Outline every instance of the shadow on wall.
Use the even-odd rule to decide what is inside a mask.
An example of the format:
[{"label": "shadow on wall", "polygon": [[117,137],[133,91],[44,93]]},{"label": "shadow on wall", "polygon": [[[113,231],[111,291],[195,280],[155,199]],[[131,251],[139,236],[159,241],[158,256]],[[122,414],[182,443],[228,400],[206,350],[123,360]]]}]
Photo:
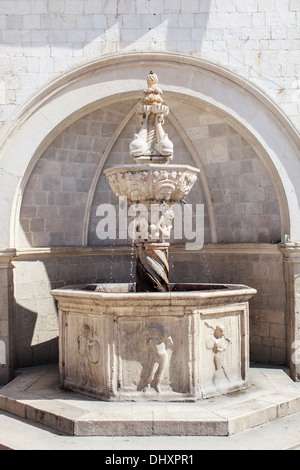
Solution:
[{"label": "shadow on wall", "polygon": [[[11,96],[16,95],[16,89],[21,88],[21,100],[29,98],[42,86],[61,74],[83,62],[99,58],[102,54],[113,54],[121,52],[151,52],[166,51],[186,53],[194,55],[201,53],[209,17],[211,0],[199,0],[178,1],[166,0],[158,2],[143,0],[136,2],[119,1],[114,0],[102,2],[74,2],[62,0],[58,2],[40,2],[40,11],[33,10],[32,15],[28,15],[27,2],[18,9],[18,2],[8,2],[2,7],[0,1],[0,14],[3,18],[1,47],[14,48],[14,57],[9,53],[1,59],[2,79],[0,83],[0,104],[13,108]],[[5,123],[6,115],[4,107],[0,114],[0,126]],[[36,73],[30,65],[38,60],[40,73]],[[20,102],[20,97],[16,97],[14,102]],[[23,66],[20,74],[20,62]],[[27,57],[33,60],[27,62]],[[9,59],[10,65],[6,66]]]},{"label": "shadow on wall", "polygon": [[[201,49],[211,8],[211,0],[180,2],[167,1],[155,2],[146,0],[138,2],[124,2],[116,1],[94,2],[92,9],[83,2],[79,2],[72,8],[72,2],[64,6],[65,2],[61,1],[53,7],[50,1],[43,13],[36,15],[36,21],[31,28],[26,29],[22,17],[13,5],[5,11],[6,15],[6,28],[3,28],[3,42],[12,45],[23,42],[28,44],[28,55],[31,48],[42,48],[48,45],[52,57],[55,57],[55,49],[64,49],[67,60],[76,58],[79,50],[83,50],[85,56],[94,53],[113,53],[128,48],[133,51],[141,49],[146,50],[160,50],[168,44],[168,50],[178,50],[178,41],[184,49],[184,41],[188,48],[193,41],[197,44],[197,50]],[[197,30],[196,36],[192,36],[191,29]],[[67,65],[61,64],[64,69]]]},{"label": "shadow on wall", "polygon": [[16,324],[18,333],[16,339],[16,355],[15,359],[17,368],[58,362],[58,336],[48,340],[42,341],[36,344],[32,344],[36,327],[38,314],[33,311],[25,308],[21,304],[16,304],[15,308],[16,310]]},{"label": "shadow on wall", "polygon": [[117,257],[112,251],[111,255],[103,256],[88,255],[84,256],[65,256],[49,257],[32,260],[21,260],[15,262],[14,276],[15,290],[14,300],[15,324],[15,367],[24,367],[48,363],[57,362],[58,358],[58,313],[57,304],[50,292],[54,289],[70,285],[112,282],[128,282],[128,276],[135,271],[135,260],[130,256]]}]

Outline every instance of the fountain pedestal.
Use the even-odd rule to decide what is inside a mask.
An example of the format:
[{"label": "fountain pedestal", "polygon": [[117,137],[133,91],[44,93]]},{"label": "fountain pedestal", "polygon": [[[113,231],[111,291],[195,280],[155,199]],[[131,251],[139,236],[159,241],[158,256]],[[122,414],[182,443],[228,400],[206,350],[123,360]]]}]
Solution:
[{"label": "fountain pedestal", "polygon": [[253,289],[239,285],[170,285],[171,293],[133,293],[129,284],[107,285],[82,286],[53,290],[52,294],[58,300],[60,328],[60,374],[63,387],[105,400],[157,401],[193,401],[216,396],[247,388],[249,357],[248,301],[257,292]]}]

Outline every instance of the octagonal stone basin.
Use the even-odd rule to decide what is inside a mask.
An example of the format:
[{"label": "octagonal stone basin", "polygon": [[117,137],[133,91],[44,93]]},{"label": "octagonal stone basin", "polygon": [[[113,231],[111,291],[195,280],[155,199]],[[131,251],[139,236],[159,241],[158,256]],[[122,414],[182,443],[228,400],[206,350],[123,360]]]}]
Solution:
[{"label": "octagonal stone basin", "polygon": [[244,285],[200,284],[173,284],[169,293],[136,293],[134,284],[94,284],[68,287],[53,290],[52,294],[58,302],[60,335],[59,346],[60,356],[59,360],[61,383],[64,388],[83,393],[103,400],[138,401],[193,401],[212,397],[247,388],[249,361],[249,300],[257,291]]}]

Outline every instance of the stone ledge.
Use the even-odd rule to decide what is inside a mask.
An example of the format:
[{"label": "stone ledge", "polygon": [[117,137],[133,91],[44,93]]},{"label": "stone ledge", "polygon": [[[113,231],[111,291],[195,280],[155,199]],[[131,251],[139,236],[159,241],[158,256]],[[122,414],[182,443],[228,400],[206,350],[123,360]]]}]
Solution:
[{"label": "stone ledge", "polygon": [[[18,248],[13,253],[14,261],[33,259],[38,259],[42,257],[84,256],[111,256],[112,253],[112,247],[43,247],[33,248]],[[207,244],[200,250],[186,250],[184,245],[172,245],[170,248],[170,253],[178,254],[183,253],[191,254],[198,253],[200,254],[205,253],[240,254],[268,254],[272,255],[276,254],[280,254],[277,244],[251,243],[238,243],[236,244]],[[115,256],[131,255],[132,247],[127,245],[125,246],[114,246],[113,251]]]},{"label": "stone ledge", "polygon": [[300,263],[300,242],[291,242],[287,243],[283,243],[279,244],[279,249],[283,255],[283,258],[285,262],[290,263]]},{"label": "stone ledge", "polygon": [[225,436],[238,433],[300,411],[300,385],[293,382],[282,368],[250,368],[249,390],[230,394],[218,398],[200,401],[196,403],[160,403],[156,402],[142,403],[111,403],[99,401],[76,393],[63,391],[60,387],[57,366],[50,365],[25,369],[19,372],[18,377],[0,391],[0,409],[18,416],[53,428],[68,435],[81,436],[157,436],[161,435],[178,436]]},{"label": "stone ledge", "polygon": [[0,269],[10,268],[14,267],[11,264],[11,262],[15,256],[16,252],[17,251],[13,248],[0,248]]}]

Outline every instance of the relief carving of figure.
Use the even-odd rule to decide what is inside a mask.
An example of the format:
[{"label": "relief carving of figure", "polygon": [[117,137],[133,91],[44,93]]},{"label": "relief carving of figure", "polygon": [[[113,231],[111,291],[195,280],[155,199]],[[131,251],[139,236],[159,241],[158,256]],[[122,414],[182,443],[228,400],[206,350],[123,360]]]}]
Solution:
[{"label": "relief carving of figure", "polygon": [[170,349],[173,347],[173,341],[169,333],[165,328],[160,325],[155,324],[148,327],[146,334],[146,345],[150,348],[151,352],[151,367],[149,375],[148,375],[146,387],[144,389],[144,393],[151,389],[151,385],[158,392],[156,393],[161,393],[161,384],[166,370],[169,366],[170,358],[168,351]]},{"label": "relief carving of figure", "polygon": [[151,223],[149,228],[150,234],[150,238],[156,240],[166,240],[170,239],[171,235],[172,226],[173,226],[174,213],[171,207],[167,206],[159,207],[155,213],[154,211],[154,216],[157,216],[151,218]]},{"label": "relief carving of figure", "polygon": [[82,383],[80,384],[83,386],[89,385],[93,387],[95,386],[92,368],[92,364],[96,364],[99,362],[100,350],[99,342],[91,338],[91,330],[88,324],[84,324],[81,329],[81,335],[79,335],[77,339],[78,347],[78,352],[79,356],[80,366],[79,370],[83,371]]},{"label": "relief carving of figure", "polygon": [[231,343],[230,339],[225,336],[225,326],[221,325],[214,327],[205,322],[206,326],[213,331],[213,335],[206,341],[206,347],[211,350],[214,354],[214,366],[215,370],[213,380],[215,382],[217,378],[218,378],[224,374],[228,381],[230,381],[226,372],[224,365],[224,355],[228,348]]}]

